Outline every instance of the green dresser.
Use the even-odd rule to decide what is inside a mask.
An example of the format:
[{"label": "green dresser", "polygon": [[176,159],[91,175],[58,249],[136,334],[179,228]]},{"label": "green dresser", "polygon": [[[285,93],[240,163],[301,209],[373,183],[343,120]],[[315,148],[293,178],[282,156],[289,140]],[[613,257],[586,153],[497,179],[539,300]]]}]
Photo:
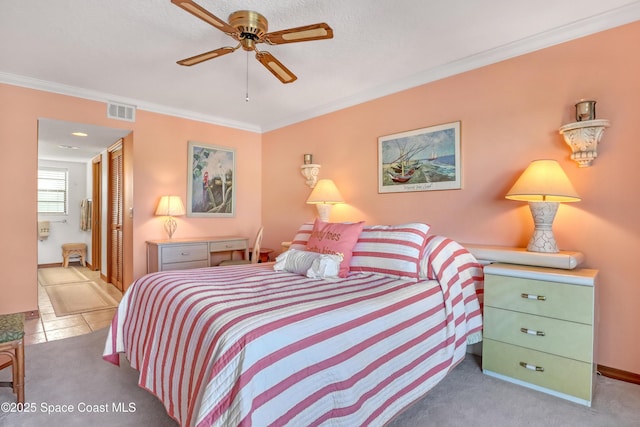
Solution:
[{"label": "green dresser", "polygon": [[596,363],[595,358],[595,295],[597,270],[583,269],[566,270],[507,264],[492,264],[485,267],[484,322],[483,355],[482,361],[483,373],[589,406],[593,396]]}]

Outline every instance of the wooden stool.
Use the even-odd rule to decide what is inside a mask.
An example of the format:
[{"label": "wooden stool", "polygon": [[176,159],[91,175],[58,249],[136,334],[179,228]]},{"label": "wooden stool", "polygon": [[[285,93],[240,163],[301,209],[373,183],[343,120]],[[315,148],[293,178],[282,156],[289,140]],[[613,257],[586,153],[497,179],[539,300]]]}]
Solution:
[{"label": "wooden stool", "polygon": [[17,403],[24,403],[24,379],[25,373],[24,350],[23,338],[24,336],[24,313],[0,315],[0,356],[8,356],[10,361],[0,367],[2,369],[12,365],[12,382],[0,382],[0,386],[7,386],[13,388],[13,393],[17,395]]},{"label": "wooden stool", "polygon": [[87,245],[84,243],[67,243],[62,245],[63,267],[67,268],[69,261],[69,257],[74,256],[80,256],[80,259],[82,266],[86,266],[86,261]]}]

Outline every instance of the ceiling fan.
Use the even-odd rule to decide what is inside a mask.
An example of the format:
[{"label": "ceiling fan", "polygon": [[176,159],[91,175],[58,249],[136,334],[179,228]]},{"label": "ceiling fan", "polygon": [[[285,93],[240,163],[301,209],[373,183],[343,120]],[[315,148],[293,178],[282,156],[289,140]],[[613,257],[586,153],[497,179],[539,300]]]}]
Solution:
[{"label": "ceiling fan", "polygon": [[246,10],[233,12],[229,17],[229,23],[225,22],[190,0],[170,0],[176,5],[213,26],[239,42],[236,47],[223,47],[191,57],[178,61],[179,65],[190,66],[233,52],[241,47],[246,51],[255,51],[257,60],[262,64],[283,83],[293,83],[298,78],[269,52],[256,49],[256,44],[263,43],[275,45],[333,38],[333,30],[325,23],[321,23],[298,27],[268,33],[268,22],[266,18],[257,12]]}]

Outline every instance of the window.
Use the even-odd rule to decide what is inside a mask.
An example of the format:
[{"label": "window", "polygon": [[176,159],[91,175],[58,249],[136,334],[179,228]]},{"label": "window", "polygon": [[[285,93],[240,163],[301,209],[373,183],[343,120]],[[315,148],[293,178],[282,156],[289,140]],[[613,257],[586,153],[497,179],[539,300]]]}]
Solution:
[{"label": "window", "polygon": [[54,168],[38,168],[38,214],[67,214],[67,206],[68,172],[66,169]]}]

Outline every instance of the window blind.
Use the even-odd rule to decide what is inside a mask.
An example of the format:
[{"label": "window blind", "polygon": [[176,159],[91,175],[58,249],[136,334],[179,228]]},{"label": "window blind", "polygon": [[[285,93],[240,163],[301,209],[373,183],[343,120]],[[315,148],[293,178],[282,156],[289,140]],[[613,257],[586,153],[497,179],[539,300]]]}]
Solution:
[{"label": "window blind", "polygon": [[38,213],[49,214],[67,214],[67,205],[68,173],[67,169],[51,168],[38,168],[38,197],[37,201],[38,207]]}]

